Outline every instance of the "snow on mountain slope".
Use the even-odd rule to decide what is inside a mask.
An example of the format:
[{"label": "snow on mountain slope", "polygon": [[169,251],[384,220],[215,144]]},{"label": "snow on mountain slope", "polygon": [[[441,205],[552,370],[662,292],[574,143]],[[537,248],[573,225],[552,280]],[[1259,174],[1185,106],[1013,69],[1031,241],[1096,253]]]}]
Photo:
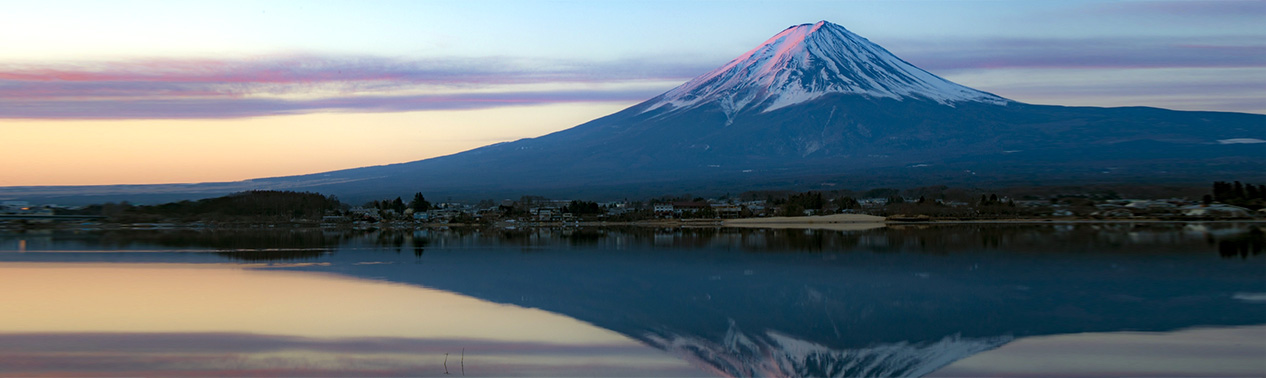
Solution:
[{"label": "snow on mountain slope", "polygon": [[774,36],[761,45],[713,71],[695,78],[651,101],[643,112],[666,107],[670,112],[689,109],[710,103],[716,103],[728,117],[750,107],[763,106],[761,113],[809,101],[830,93],[841,93],[893,99],[925,99],[952,106],[956,102],[970,101],[1004,105],[1010,100],[948,81],[914,66],[868,40],[832,23],[822,21],[815,24],[804,24],[791,27]]}]

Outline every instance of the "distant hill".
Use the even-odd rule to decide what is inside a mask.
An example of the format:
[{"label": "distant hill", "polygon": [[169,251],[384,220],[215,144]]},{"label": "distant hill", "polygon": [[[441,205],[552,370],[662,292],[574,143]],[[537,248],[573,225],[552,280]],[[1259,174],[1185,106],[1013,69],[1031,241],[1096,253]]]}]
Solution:
[{"label": "distant hill", "polygon": [[312,223],[320,221],[327,211],[339,210],[342,205],[336,198],[324,196],[316,193],[256,190],[231,194],[227,196],[190,201],[171,202],[157,205],[143,206],[116,205],[107,210],[103,208],[102,215],[106,215],[111,221],[122,222],[147,222],[184,221],[217,222],[221,221],[236,222],[285,222],[302,221]]}]

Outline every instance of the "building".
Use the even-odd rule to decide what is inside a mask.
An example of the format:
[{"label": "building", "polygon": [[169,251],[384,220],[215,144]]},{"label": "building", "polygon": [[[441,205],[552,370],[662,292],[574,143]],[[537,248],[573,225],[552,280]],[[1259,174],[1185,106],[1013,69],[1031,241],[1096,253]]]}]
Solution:
[{"label": "building", "polygon": [[559,219],[560,215],[559,209],[552,207],[537,207],[529,209],[529,211],[533,216],[534,220],[542,222],[554,221]]},{"label": "building", "polygon": [[677,216],[685,213],[695,213],[705,209],[710,208],[708,204],[704,202],[681,201],[672,203],[673,211]]},{"label": "building", "polygon": [[734,204],[715,203],[710,205],[715,213],[721,217],[739,217],[742,211],[742,206]]},{"label": "building", "polygon": [[1235,206],[1215,203],[1210,205],[1195,205],[1183,207],[1181,209],[1183,215],[1188,217],[1211,218],[1247,218],[1251,216],[1252,212],[1246,208]]}]

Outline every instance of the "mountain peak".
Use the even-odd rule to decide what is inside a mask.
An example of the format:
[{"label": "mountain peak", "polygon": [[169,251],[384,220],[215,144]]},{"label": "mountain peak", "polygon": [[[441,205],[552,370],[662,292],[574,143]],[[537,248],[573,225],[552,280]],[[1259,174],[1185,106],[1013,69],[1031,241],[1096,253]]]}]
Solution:
[{"label": "mountain peak", "polygon": [[950,106],[957,102],[1008,103],[1007,99],[948,81],[906,62],[879,46],[839,25],[825,21],[812,24],[804,24],[792,26],[775,35],[760,45],[713,71],[695,78],[651,101],[645,111],[666,107],[671,111],[696,108],[706,104],[717,104],[728,116],[754,106],[765,112],[816,99],[827,94],[840,93],[882,98],[927,100]]}]

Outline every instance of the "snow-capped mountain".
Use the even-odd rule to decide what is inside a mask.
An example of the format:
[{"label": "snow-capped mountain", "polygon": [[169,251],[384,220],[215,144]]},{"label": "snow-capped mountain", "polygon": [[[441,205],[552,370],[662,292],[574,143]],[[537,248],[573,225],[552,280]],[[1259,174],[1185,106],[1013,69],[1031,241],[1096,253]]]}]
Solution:
[{"label": "snow-capped mountain", "polygon": [[956,84],[914,66],[868,40],[832,23],[822,22],[792,26],[719,68],[696,78],[652,100],[643,112],[666,107],[675,111],[691,109],[705,103],[718,103],[728,117],[751,106],[766,112],[813,100],[832,93],[854,94],[878,98],[930,100],[951,106],[954,102],[978,102],[994,104],[1007,104],[1008,100],[995,95]]},{"label": "snow-capped mountain", "polygon": [[71,204],[126,200],[152,202],[216,196],[249,189],[313,190],[353,201],[387,198],[419,192],[465,200],[512,198],[527,194],[561,198],[632,198],[678,193],[715,194],[770,189],[872,188],[876,187],[1046,185],[1140,182],[1203,185],[1216,180],[1266,181],[1266,156],[1259,141],[1266,140],[1266,114],[1178,111],[1139,107],[1108,108],[1035,105],[1012,100],[950,82],[898,58],[881,47],[837,25],[823,22],[790,27],[726,64],[665,93],[614,114],[544,136],[491,145],[452,155],[412,162],[314,174],[223,183],[183,185],[0,188],[0,197]]}]

